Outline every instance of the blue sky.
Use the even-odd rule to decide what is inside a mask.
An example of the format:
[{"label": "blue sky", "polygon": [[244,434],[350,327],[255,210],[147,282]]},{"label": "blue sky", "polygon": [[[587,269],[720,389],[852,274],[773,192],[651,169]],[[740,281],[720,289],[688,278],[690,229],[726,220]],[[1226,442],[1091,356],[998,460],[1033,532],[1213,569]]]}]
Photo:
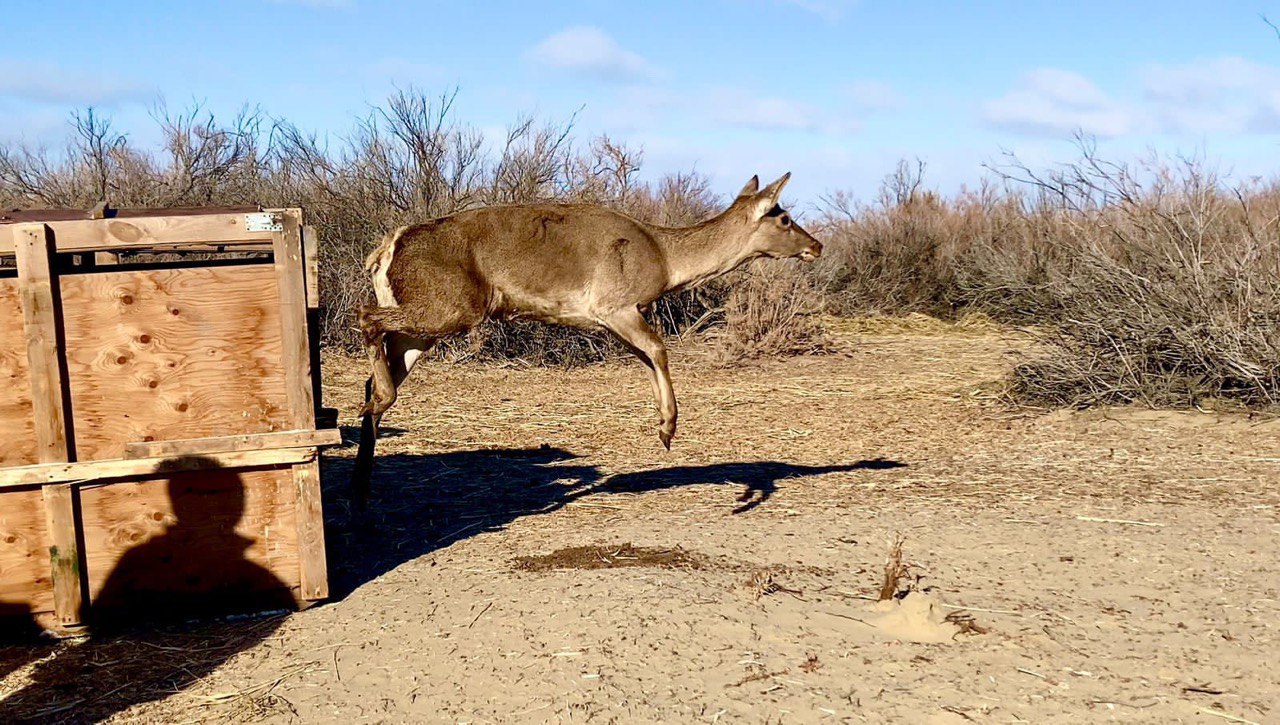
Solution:
[{"label": "blue sky", "polygon": [[458,86],[457,117],[496,134],[522,112],[561,122],[576,112],[579,138],[603,132],[644,150],[647,176],[694,167],[710,175],[721,193],[733,193],[750,174],[795,173],[789,195],[806,202],[840,188],[867,198],[900,157],[925,159],[931,185],[948,191],[981,178],[983,165],[1009,149],[1034,165],[1070,157],[1073,129],[1097,135],[1104,155],[1126,159],[1148,151],[1201,154],[1238,178],[1271,174],[1280,167],[1280,39],[1259,17],[1265,13],[1280,23],[1280,2],[1076,2],[888,3],[869,0],[775,0],[500,2],[387,2],[380,0],[243,0],[122,3],[8,0],[4,10],[5,42],[0,48],[0,140],[59,145],[71,110],[93,104],[142,142],[152,131],[147,109],[160,97],[174,108],[198,101],[224,116],[248,102],[311,129],[341,133],[397,86],[416,86],[434,94]]}]

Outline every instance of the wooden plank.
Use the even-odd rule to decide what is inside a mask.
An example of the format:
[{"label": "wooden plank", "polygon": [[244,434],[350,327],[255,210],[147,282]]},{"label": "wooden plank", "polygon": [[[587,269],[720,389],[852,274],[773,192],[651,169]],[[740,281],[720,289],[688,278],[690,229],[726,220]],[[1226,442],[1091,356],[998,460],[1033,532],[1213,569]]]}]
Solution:
[{"label": "wooden plank", "polygon": [[89,598],[96,618],[119,616],[147,621],[156,615],[175,614],[194,617],[223,612],[292,608],[299,577],[292,466],[246,470],[207,470],[194,473],[168,473],[137,480],[81,488],[81,495]]},{"label": "wooden plank", "polygon": [[311,226],[302,226],[302,233],[304,260],[304,274],[306,281],[306,297],[308,309],[318,309],[320,305],[318,242],[315,228]]},{"label": "wooden plank", "polygon": [[150,458],[284,448],[316,447],[342,444],[340,430],[322,430],[281,431],[273,433],[226,436],[160,441],[145,443],[130,443],[125,446],[125,459]]},{"label": "wooden plank", "polygon": [[311,354],[307,329],[304,259],[301,237],[300,212],[296,210],[282,210],[284,231],[276,234],[273,241],[282,339],[282,359],[285,375],[285,384],[290,420],[294,429],[311,429],[315,428],[313,385],[311,374]]},{"label": "wooden plank", "polygon": [[[176,245],[188,245],[196,243],[233,245],[241,243],[272,241],[272,232],[249,232],[245,226],[245,214],[210,214],[200,215],[145,217],[120,219],[53,221],[47,223],[53,230],[56,248],[60,252],[83,251],[119,251],[127,249],[143,249]],[[0,254],[13,252],[13,243],[0,234]]]},{"label": "wooden plank", "polygon": [[314,460],[317,454],[314,448],[290,448],[208,454],[200,456],[187,456],[76,462],[72,463],[49,463],[0,469],[0,489],[68,482],[95,482],[101,479],[115,479],[142,476],[154,473],[158,470],[179,470],[212,467],[243,468],[292,464]]},{"label": "wooden plank", "polygon": [[83,460],[120,458],[128,443],[305,429],[313,426],[292,423],[282,363],[280,314],[274,265],[251,265],[108,272],[65,276],[61,279],[65,325],[66,349],[78,459]]},{"label": "wooden plank", "polygon": [[329,594],[320,483],[319,460],[293,467],[293,476],[295,487],[297,534],[297,542],[300,576],[300,590],[299,599],[304,602],[325,599]]},{"label": "wooden plank", "polygon": [[[261,208],[257,206],[233,205],[229,206],[178,207],[106,209],[103,217],[123,219],[127,218],[220,214],[240,214],[258,212]],[[94,210],[78,209],[34,209],[23,210],[0,211],[0,225],[27,222],[47,222],[90,219]]]},{"label": "wooden plank", "polygon": [[[19,283],[16,278],[0,278],[0,443],[0,467],[38,463],[35,429],[28,372],[28,360],[22,307],[18,292]],[[0,236],[7,235],[7,231],[0,228]]]},{"label": "wooden plank", "polygon": [[49,230],[41,224],[19,226],[13,233],[18,269],[18,290],[22,308],[38,462],[69,461],[62,369],[59,351],[59,308],[58,279],[52,272],[52,252]]},{"label": "wooden plank", "polygon": [[77,525],[74,498],[75,493],[71,484],[56,484],[43,486],[43,499],[46,515],[47,529],[50,538],[49,555],[54,597],[54,610],[58,626],[67,629],[75,627],[81,620],[83,600],[83,591],[81,577],[80,555],[77,542]]},{"label": "wooden plank", "polygon": [[[22,303],[37,457],[41,464],[70,461],[62,361],[59,349],[60,301],[57,276],[53,272],[52,234],[44,224],[20,225],[12,234],[18,269],[19,295]],[[52,581],[56,622],[62,628],[73,628],[81,619],[83,593],[73,490],[69,484],[45,486],[42,494],[49,540],[49,563]]]}]

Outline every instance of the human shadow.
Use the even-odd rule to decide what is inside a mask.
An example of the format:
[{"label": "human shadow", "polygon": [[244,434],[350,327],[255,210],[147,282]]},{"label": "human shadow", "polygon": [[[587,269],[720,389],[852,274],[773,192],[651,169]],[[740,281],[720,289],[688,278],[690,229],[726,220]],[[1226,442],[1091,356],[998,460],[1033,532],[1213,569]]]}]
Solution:
[{"label": "human shadow", "polygon": [[378,456],[374,469],[372,496],[364,512],[352,506],[348,481],[352,466],[352,458],[330,458],[323,478],[331,595],[338,599],[400,564],[480,533],[499,530],[521,516],[548,513],[591,494],[637,493],[690,485],[741,485],[736,513],[744,513],[765,503],[786,479],[857,470],[882,470],[902,467],[907,464],[882,458],[828,466],[810,466],[774,461],[739,462],[698,466],[680,466],[609,475],[570,452],[545,446],[535,449],[480,449],[429,455],[394,454]]},{"label": "human shadow", "polygon": [[199,680],[236,653],[260,642],[279,626],[282,616],[236,621],[208,621],[209,616],[291,609],[294,601],[289,586],[246,554],[255,541],[235,531],[245,512],[245,483],[237,473],[219,468],[207,458],[168,460],[156,472],[165,482],[172,517],[159,509],[144,514],[163,524],[161,531],[121,556],[82,615],[92,634],[84,641],[59,643],[54,655],[36,666],[29,684],[0,703],[0,722],[97,722],[137,704],[169,696]]}]

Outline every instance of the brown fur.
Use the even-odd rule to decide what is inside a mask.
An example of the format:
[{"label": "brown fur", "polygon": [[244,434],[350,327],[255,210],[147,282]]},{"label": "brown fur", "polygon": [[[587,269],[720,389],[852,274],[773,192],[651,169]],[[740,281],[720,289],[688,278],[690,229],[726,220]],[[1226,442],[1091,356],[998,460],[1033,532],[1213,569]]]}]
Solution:
[{"label": "brown fur", "polygon": [[662,339],[646,324],[642,312],[665,293],[703,283],[759,256],[816,258],[822,245],[790,219],[777,201],[789,173],[761,191],[754,176],[728,209],[713,219],[691,227],[669,228],[646,224],[612,210],[588,205],[540,204],[481,208],[399,229],[388,235],[367,260],[379,294],[379,306],[363,308],[360,319],[372,368],[356,474],[358,487],[367,486],[377,425],[419,355],[438,338],[464,331],[485,320],[523,317],[578,327],[608,329],[649,367],[660,418],[659,437],[668,449],[676,428],[677,408]]}]

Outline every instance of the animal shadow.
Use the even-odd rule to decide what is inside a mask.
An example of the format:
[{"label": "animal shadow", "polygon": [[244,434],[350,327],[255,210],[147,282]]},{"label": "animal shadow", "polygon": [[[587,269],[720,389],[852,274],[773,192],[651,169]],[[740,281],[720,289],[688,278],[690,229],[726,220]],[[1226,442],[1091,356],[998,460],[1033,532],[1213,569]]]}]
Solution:
[{"label": "animal shadow", "polygon": [[336,599],[403,563],[477,534],[501,529],[519,517],[549,513],[591,494],[648,492],[690,485],[742,485],[735,514],[746,513],[770,500],[782,480],[844,471],[893,469],[907,465],[898,461],[879,459],[827,466],[808,466],[775,461],[740,462],[695,466],[680,466],[609,475],[569,451],[545,446],[535,449],[479,449],[430,455],[398,454],[378,456],[374,466],[372,498],[363,513],[352,506],[349,484],[352,458],[329,458],[323,477],[331,591]]}]

